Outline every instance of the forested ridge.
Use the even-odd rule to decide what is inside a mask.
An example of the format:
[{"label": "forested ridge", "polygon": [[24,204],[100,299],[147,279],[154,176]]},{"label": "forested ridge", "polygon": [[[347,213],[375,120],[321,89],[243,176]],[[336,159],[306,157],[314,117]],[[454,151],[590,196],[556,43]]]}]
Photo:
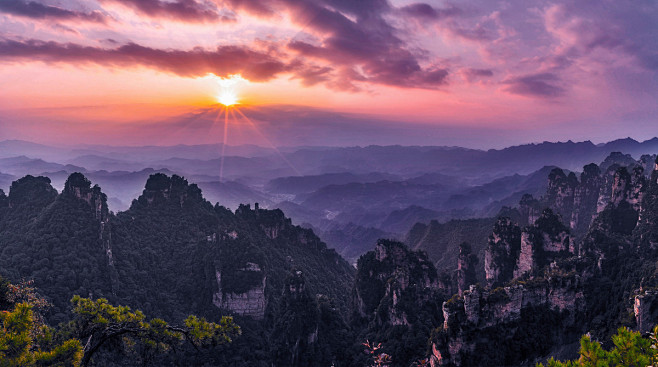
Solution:
[{"label": "forested ridge", "polygon": [[[14,282],[29,278],[51,306],[43,311],[45,319],[51,325],[70,321],[73,316],[70,301],[73,294],[94,299],[105,298],[112,304],[131,306],[151,316],[179,323],[190,313],[218,322],[223,315],[234,314],[243,327],[244,335],[231,345],[232,351],[228,353],[204,351],[202,360],[212,364],[255,365],[281,353],[276,350],[278,344],[269,344],[269,334],[291,327],[280,321],[291,301],[285,299],[284,289],[292,276],[303,277],[311,303],[320,310],[328,323],[341,322],[340,314],[347,313],[354,269],[333,250],[329,249],[309,230],[295,226],[278,210],[266,210],[243,205],[234,213],[224,207],[207,202],[198,187],[181,177],[157,174],[150,177],[141,196],[134,200],[129,210],[115,214],[108,211],[104,194],[80,173],[70,175],[61,194],[51,187],[49,178],[27,176],[13,183],[8,196],[0,193],[0,274]],[[262,311],[258,321],[242,316],[240,295],[250,291],[261,295]],[[234,297],[236,301],[224,304],[234,309],[220,308],[215,304],[220,297]],[[336,354],[327,352],[329,363]],[[289,345],[279,345],[287,351]]]}]

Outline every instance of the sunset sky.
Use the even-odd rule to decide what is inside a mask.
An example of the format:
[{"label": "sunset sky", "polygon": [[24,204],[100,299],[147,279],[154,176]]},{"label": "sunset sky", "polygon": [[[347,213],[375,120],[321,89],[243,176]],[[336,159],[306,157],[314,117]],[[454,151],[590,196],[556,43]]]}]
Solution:
[{"label": "sunset sky", "polygon": [[[52,144],[86,143],[124,145],[228,142],[232,144],[317,145],[395,144],[454,145],[486,148],[540,141],[590,140],[600,142],[628,136],[642,140],[658,135],[658,2],[652,0],[574,1],[537,0],[509,1],[480,0],[416,2],[397,0],[0,0],[0,139],[23,139]],[[222,92],[218,79],[239,73],[243,78],[231,86],[241,105],[226,116],[216,97]],[[226,139],[224,121],[234,133]]]}]

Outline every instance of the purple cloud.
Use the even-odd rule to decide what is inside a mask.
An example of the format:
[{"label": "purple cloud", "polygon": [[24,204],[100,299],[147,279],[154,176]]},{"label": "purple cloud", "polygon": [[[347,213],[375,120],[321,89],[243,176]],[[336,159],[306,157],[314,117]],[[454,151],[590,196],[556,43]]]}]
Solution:
[{"label": "purple cloud", "polygon": [[[421,66],[421,59],[427,55],[423,50],[410,50],[399,36],[400,31],[391,25],[385,16],[393,10],[386,0],[365,0],[359,1],[337,0],[312,0],[308,1],[284,0],[271,0],[259,1],[257,8],[246,6],[247,2],[242,0],[228,0],[230,6],[251,12],[256,15],[271,14],[277,11],[289,13],[294,21],[303,26],[320,38],[320,42],[315,43],[299,40],[293,40],[288,44],[288,48],[304,58],[330,63],[331,67],[341,70],[333,74],[334,81],[327,83],[333,88],[349,90],[359,89],[358,83],[364,82],[404,87],[433,88],[446,84],[448,69],[435,66]],[[315,78],[310,78],[308,84],[317,82]],[[327,70],[322,77],[327,78],[329,73]]]},{"label": "purple cloud", "polygon": [[463,77],[462,78],[469,82],[473,82],[479,80],[493,77],[494,73],[491,69],[464,68],[464,69],[459,70],[459,74]]},{"label": "purple cloud", "polygon": [[81,21],[97,23],[106,23],[110,18],[99,11],[89,12],[88,13],[65,9],[60,7],[47,5],[34,1],[12,0],[0,0],[0,12],[22,17],[36,19],[48,19],[60,21]]},{"label": "purple cloud", "polygon": [[9,61],[31,61],[75,63],[83,64],[89,63],[107,66],[144,66],[185,77],[200,77],[210,73],[223,76],[229,74],[241,73],[246,79],[259,82],[270,80],[281,73],[294,71],[288,65],[265,54],[241,46],[221,46],[213,51],[195,49],[187,51],[155,49],[131,43],[115,48],[100,48],[85,46],[69,43],[45,42],[36,40],[20,41],[10,40],[0,40],[0,60]]},{"label": "purple cloud", "polygon": [[442,9],[435,8],[428,4],[424,3],[415,3],[403,7],[399,10],[404,14],[418,19],[425,20],[437,20],[462,14],[462,10],[454,6]]},{"label": "purple cloud", "polygon": [[558,85],[560,80],[554,73],[536,73],[507,79],[502,83],[509,85],[505,90],[511,93],[532,97],[549,98],[553,98],[561,96],[567,91],[564,88]]},{"label": "purple cloud", "polygon": [[127,6],[144,15],[159,18],[167,18],[180,21],[194,23],[211,22],[226,21],[230,22],[235,21],[235,17],[231,15],[222,14],[214,3],[206,1],[188,0],[164,1],[163,0],[102,0],[100,1],[118,3]]}]

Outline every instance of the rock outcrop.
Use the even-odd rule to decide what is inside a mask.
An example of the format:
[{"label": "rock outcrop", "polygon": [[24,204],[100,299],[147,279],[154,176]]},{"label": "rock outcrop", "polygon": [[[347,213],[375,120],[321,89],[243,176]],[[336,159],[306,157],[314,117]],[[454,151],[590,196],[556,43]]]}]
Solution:
[{"label": "rock outcrop", "polygon": [[556,259],[574,254],[576,250],[570,239],[569,230],[560,221],[559,217],[553,213],[550,209],[545,209],[540,217],[536,220],[534,224],[525,228],[521,235],[521,248],[514,272],[514,278],[520,277],[529,273],[534,269],[540,269]]},{"label": "rock outcrop", "polygon": [[561,168],[555,168],[550,173],[548,179],[548,186],[545,200],[549,203],[551,208],[565,220],[569,221],[574,210],[574,197],[576,189],[580,184],[575,174],[571,171],[567,176]]},{"label": "rock outcrop", "polygon": [[161,173],[157,173],[150,176],[147,181],[142,194],[138,199],[139,203],[143,205],[148,205],[168,203],[173,203],[181,207],[189,201],[193,203],[198,203],[203,201],[202,195],[201,191],[196,184],[188,184],[188,181],[182,177],[177,175],[168,176]]},{"label": "rock outcrop", "polygon": [[81,173],[75,172],[70,175],[65,183],[64,189],[61,196],[73,198],[86,202],[94,214],[99,226],[99,238],[103,250],[107,257],[108,264],[111,270],[110,276],[114,287],[116,287],[116,280],[117,276],[116,271],[113,267],[114,261],[112,250],[110,219],[110,214],[107,203],[107,195],[103,193],[98,185],[92,186],[90,181]]},{"label": "rock outcrop", "polygon": [[643,174],[644,170],[641,166],[635,166],[630,173],[626,167],[621,167],[616,170],[613,177],[612,191],[610,201],[615,207],[618,207],[622,201],[628,202],[632,206],[634,210],[639,211],[640,207],[642,192],[645,182],[645,178]]},{"label": "rock outcrop", "polygon": [[459,254],[456,274],[457,282],[457,288],[460,295],[472,285],[477,284],[476,271],[476,266],[478,262],[478,259],[476,255],[472,253],[470,244],[466,243],[462,243],[459,247]]},{"label": "rock outcrop", "polygon": [[222,287],[222,275],[220,270],[215,271],[218,288],[217,292],[213,294],[213,303],[216,307],[230,311],[241,316],[248,316],[260,321],[264,318],[267,302],[267,298],[265,292],[267,278],[263,273],[259,265],[252,263],[247,263],[245,267],[238,271],[242,274],[235,277],[260,277],[261,281],[259,285],[240,293],[234,292],[227,292]]},{"label": "rock outcrop", "polygon": [[[460,298],[454,297],[443,304],[444,325],[432,336],[432,352],[430,356],[431,366],[501,365],[518,364],[523,360],[525,354],[530,355],[532,351],[520,353],[509,348],[497,348],[496,345],[511,343],[522,335],[537,335],[539,328],[570,328],[582,321],[579,317],[585,310],[586,305],[581,276],[572,274],[566,275],[556,271],[543,278],[491,290],[472,286]],[[544,324],[548,321],[553,323],[550,327]],[[545,336],[549,342],[553,336]]]},{"label": "rock outcrop", "polygon": [[638,222],[637,226],[634,230],[635,235],[641,248],[653,250],[658,249],[658,156],[654,161],[654,167],[650,177],[646,182],[645,186],[642,193],[642,199],[641,206],[638,217]]},{"label": "rock outcrop", "polygon": [[541,214],[542,210],[542,203],[538,200],[534,198],[531,194],[524,194],[520,200],[518,209],[521,217],[519,224],[525,226],[534,223],[538,219]]},{"label": "rock outcrop", "polygon": [[651,331],[655,325],[655,321],[658,314],[658,292],[655,290],[642,291],[634,297],[634,314],[637,327],[635,328],[643,334]]},{"label": "rock outcrop", "polygon": [[576,188],[574,192],[573,205],[573,210],[571,214],[569,225],[571,229],[578,233],[584,232],[590,225],[597,212],[597,205],[601,188],[601,170],[596,164],[592,163],[583,167],[583,171],[580,177],[580,183]]},{"label": "rock outcrop", "polygon": [[428,303],[434,303],[439,289],[438,275],[436,269],[423,252],[409,250],[404,244],[394,241],[380,240],[373,251],[366,253],[358,260],[356,282],[353,292],[353,309],[355,317],[361,319],[373,319],[378,325],[410,325],[418,319],[418,310],[422,308]]},{"label": "rock outcrop", "polygon": [[69,176],[65,184],[62,194],[79,199],[84,201],[94,210],[96,218],[101,222],[107,220],[109,213],[107,202],[107,196],[103,193],[98,185],[91,186],[91,182],[82,174],[77,172]]},{"label": "rock outcrop", "polygon": [[[579,237],[585,234],[594,220],[606,207],[611,202],[617,205],[622,201],[628,202],[638,211],[646,173],[651,172],[644,168],[652,166],[647,162],[654,156],[644,155],[640,161],[635,161],[630,155],[614,152],[599,166],[593,163],[584,166],[579,181],[573,173],[567,175],[559,168],[552,170],[548,178],[548,187],[546,195],[540,200],[539,206],[549,207],[562,218],[562,222],[569,227],[574,234]],[[530,216],[528,208],[531,202],[535,208],[538,204],[524,197],[519,205],[519,211],[525,216]],[[531,219],[528,223],[532,223]]]},{"label": "rock outcrop", "polygon": [[252,210],[249,204],[240,204],[235,213],[238,217],[250,220],[258,221],[259,226],[268,238],[274,240],[278,238],[280,233],[287,229],[292,227],[292,222],[290,218],[286,218],[284,214],[280,209],[268,210],[261,210],[258,205],[256,202],[254,210]]},{"label": "rock outcrop", "polygon": [[504,283],[512,279],[517,259],[521,249],[521,229],[517,224],[512,222],[510,218],[504,217],[498,219],[494,226],[492,235],[489,237],[488,244],[485,254],[485,274],[487,286],[496,286]]}]

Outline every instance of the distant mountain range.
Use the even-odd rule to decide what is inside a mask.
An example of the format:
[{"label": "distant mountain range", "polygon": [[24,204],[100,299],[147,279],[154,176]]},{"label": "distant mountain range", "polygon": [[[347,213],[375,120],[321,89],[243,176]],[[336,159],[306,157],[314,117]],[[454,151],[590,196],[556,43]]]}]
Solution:
[{"label": "distant mountain range", "polygon": [[[579,172],[586,163],[601,163],[604,168],[628,154],[627,161],[658,151],[658,138],[640,142],[627,138],[600,144],[589,142],[547,142],[514,146],[502,149],[482,150],[442,146],[288,147],[277,149],[250,145],[232,146],[219,144],[160,146],[118,146],[84,145],[72,147],[56,147],[16,140],[0,141],[0,188],[7,191],[12,181],[27,174],[49,176],[55,189],[62,190],[66,179],[72,172],[80,172],[102,187],[108,198],[108,205],[112,211],[126,210],[141,191],[143,182],[153,173],[177,174],[197,183],[209,200],[236,209],[240,203],[258,203],[264,208],[283,208],[296,224],[306,224],[319,231],[330,233],[328,243],[337,248],[346,248],[345,243],[362,241],[366,233],[387,233],[401,238],[416,222],[442,221],[496,216],[503,206],[515,206],[524,194],[540,195],[546,191],[547,175],[556,165],[568,171]],[[348,260],[353,261],[359,252],[344,253]],[[623,152],[618,156],[609,158],[613,152]]]}]

